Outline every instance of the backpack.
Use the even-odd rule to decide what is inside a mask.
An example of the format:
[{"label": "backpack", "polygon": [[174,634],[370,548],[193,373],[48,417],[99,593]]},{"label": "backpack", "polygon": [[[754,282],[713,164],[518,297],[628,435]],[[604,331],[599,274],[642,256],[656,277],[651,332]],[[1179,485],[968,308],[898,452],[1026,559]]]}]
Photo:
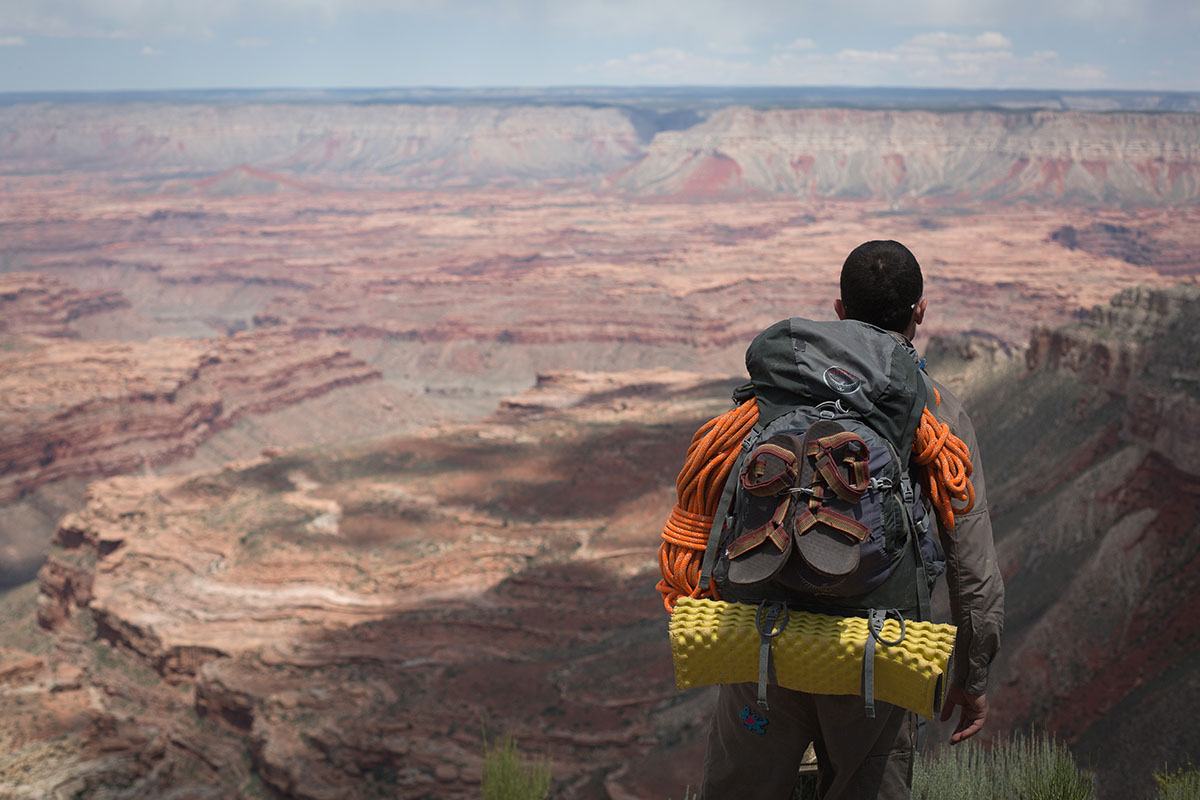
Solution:
[{"label": "backpack", "polygon": [[[819,322],[794,318],[767,327],[751,344],[745,356],[751,383],[735,392],[735,401],[758,403],[758,420],[744,440],[719,502],[702,564],[699,585],[706,586],[711,575],[725,600],[759,605],[764,643],[789,608],[843,616],[864,616],[880,631],[885,615],[929,620],[929,591],[944,568],[944,553],[930,529],[928,512],[909,464],[914,437],[932,389],[908,341],[868,324],[850,320]],[[864,689],[871,711],[870,685],[864,673]]]}]

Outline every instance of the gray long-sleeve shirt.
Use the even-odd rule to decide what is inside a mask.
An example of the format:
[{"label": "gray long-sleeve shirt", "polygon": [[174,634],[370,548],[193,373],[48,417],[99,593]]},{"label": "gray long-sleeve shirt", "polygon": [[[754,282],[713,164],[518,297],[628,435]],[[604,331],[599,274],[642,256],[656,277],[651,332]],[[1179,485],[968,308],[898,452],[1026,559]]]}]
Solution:
[{"label": "gray long-sleeve shirt", "polygon": [[973,471],[971,477],[975,493],[975,505],[968,514],[956,514],[954,529],[948,530],[938,522],[939,537],[946,554],[946,569],[952,620],[957,627],[953,682],[975,696],[986,692],[990,667],[999,649],[1004,620],[1004,587],[998,564],[989,514],[983,467],[974,427],[958,399],[942,385],[933,380],[942,400],[933,411],[936,418],[950,427],[951,432],[962,440],[970,451]]}]

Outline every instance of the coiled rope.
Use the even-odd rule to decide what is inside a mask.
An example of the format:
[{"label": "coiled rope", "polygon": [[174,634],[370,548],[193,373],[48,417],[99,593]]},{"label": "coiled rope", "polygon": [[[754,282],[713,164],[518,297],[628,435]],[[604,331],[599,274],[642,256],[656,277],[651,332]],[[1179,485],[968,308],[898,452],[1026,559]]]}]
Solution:
[{"label": "coiled rope", "polygon": [[742,442],[757,421],[758,411],[756,403],[746,402],[708,422],[697,431],[691,442],[683,468],[677,479],[677,501],[662,532],[663,541],[659,549],[659,561],[662,578],[656,587],[663,596],[666,609],[670,612],[680,596],[720,599],[711,580],[708,587],[698,587],[701,566],[715,512],[727,478],[738,455]]},{"label": "coiled rope", "polygon": [[[913,442],[913,461],[919,468],[917,472],[923,489],[937,513],[940,521],[947,530],[954,530],[956,514],[969,513],[974,508],[975,494],[971,479],[972,467],[969,450],[965,443],[950,432],[949,425],[938,421],[926,407]],[[940,393],[934,388],[935,404],[940,406]],[[952,502],[956,500],[965,504],[956,510]]]},{"label": "coiled rope", "polygon": [[[757,403],[746,402],[706,423],[695,434],[689,447],[684,466],[677,479],[677,501],[664,527],[659,552],[661,578],[656,587],[663,597],[665,609],[671,611],[679,597],[721,599],[713,581],[706,587],[698,586],[703,557],[717,505],[742,443],[758,419]],[[976,499],[970,477],[972,471],[969,448],[925,407],[913,444],[913,458],[921,484],[945,528],[954,529],[955,515],[970,512]],[[954,509],[952,501],[966,503],[962,508]],[[940,405],[940,395],[935,388],[935,403]]]}]

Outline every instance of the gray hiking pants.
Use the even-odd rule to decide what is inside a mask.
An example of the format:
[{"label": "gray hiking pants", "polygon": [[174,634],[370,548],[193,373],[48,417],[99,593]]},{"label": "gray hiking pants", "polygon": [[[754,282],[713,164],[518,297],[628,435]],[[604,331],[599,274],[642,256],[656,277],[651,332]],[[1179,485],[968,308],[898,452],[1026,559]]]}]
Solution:
[{"label": "gray hiking pants", "polygon": [[916,715],[902,708],[876,701],[876,718],[865,717],[863,699],[858,696],[813,695],[768,685],[768,712],[757,706],[757,687],[753,683],[721,685],[707,747],[700,800],[788,800],[796,783],[800,763],[807,746],[813,742],[820,766],[820,797],[824,800],[909,800],[916,741]]}]

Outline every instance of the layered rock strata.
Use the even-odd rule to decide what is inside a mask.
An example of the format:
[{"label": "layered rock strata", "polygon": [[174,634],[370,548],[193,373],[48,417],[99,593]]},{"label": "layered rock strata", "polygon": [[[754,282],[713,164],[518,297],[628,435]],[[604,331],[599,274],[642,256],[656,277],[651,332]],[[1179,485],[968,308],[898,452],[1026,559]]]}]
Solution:
[{"label": "layered rock strata", "polygon": [[1195,654],[1200,653],[1200,628],[1190,610],[1200,598],[1200,463],[1195,456],[1200,443],[1199,289],[1190,285],[1166,290],[1130,289],[1073,326],[1035,332],[1024,369],[1015,364],[980,386],[974,404],[1008,594],[1006,637],[991,693],[998,731],[1034,726],[1068,739],[1099,774],[1102,797],[1140,796],[1151,791],[1150,768],[1182,766],[1200,750],[1200,739],[1187,711],[1199,702]]},{"label": "layered rock strata", "polygon": [[1200,315],[1200,286],[1192,284],[1166,290],[1134,289],[1121,293],[1108,305],[1094,308],[1080,325],[1057,329],[1038,328],[1034,332],[1028,354],[1030,368],[1067,371],[1110,394],[1124,397],[1126,410],[1121,427],[1122,438],[1146,446],[1189,474],[1200,476],[1200,343],[1195,336]]},{"label": "layered rock strata", "polygon": [[[170,733],[153,769],[128,769],[129,784],[150,786],[167,770],[181,776],[176,791],[228,793],[253,778],[280,795],[299,798],[478,796],[482,765],[481,718],[491,734],[515,733],[525,751],[550,756],[558,797],[664,796],[686,784],[695,759],[703,697],[674,691],[659,599],[653,590],[657,535],[683,448],[697,424],[725,404],[729,385],[681,373],[649,372],[625,376],[549,375],[492,421],[333,451],[287,454],[189,478],[122,477],[95,483],[84,511],[63,521],[40,579],[37,618],[63,643],[83,636],[109,663],[135,662],[175,688],[163,696],[142,696],[136,724]],[[101,661],[83,659],[90,680],[109,687],[99,709],[110,714],[133,689]],[[250,760],[218,772],[205,766],[229,736],[242,737]],[[193,731],[179,705],[187,700],[204,725]],[[187,753],[170,744],[191,730]],[[678,767],[664,770],[659,760],[674,752]]]},{"label": "layered rock strata", "polygon": [[192,454],[202,441],[246,415],[270,411],[346,386],[379,379],[380,373],[332,343],[297,338],[286,330],[242,334],[218,340],[156,339],[141,343],[29,341],[0,355],[0,503],[11,502],[40,485],[73,477],[91,477],[136,471]]},{"label": "layered rock strata", "polygon": [[238,194],[312,188],[313,184],[295,183],[297,174],[337,180],[342,175],[372,182],[416,187],[573,178],[614,172],[636,157],[639,140],[634,124],[616,108],[474,105],[395,105],[285,104],[271,105],[135,103],[115,106],[98,104],[7,106],[0,110],[0,168],[55,172],[67,165],[76,170],[114,172],[152,172],[158,175],[211,173],[211,178],[185,179],[158,184],[166,192]]},{"label": "layered rock strata", "polygon": [[102,312],[128,308],[131,302],[118,290],[81,290],[51,276],[34,273],[0,273],[0,334],[49,337],[72,337],[78,335],[69,326],[77,319]]},{"label": "layered rock strata", "polygon": [[783,193],[803,197],[877,198],[898,202],[921,198],[943,202],[1032,200],[1077,203],[1195,204],[1200,198],[1200,118],[1194,115],[969,112],[953,113],[841,110],[758,110],[728,107],[692,129],[659,133],[639,162],[614,177],[615,187],[641,196],[721,196]]},{"label": "layered rock strata", "polygon": [[495,184],[548,186],[583,181],[641,197],[715,198],[766,195],[960,204],[967,201],[1164,206],[1196,203],[1200,196],[1200,125],[1195,114],[1154,113],[873,111],[848,109],[753,109],[735,106],[682,114],[698,123],[684,129],[659,131],[647,144],[627,111],[602,105],[476,104],[459,105],[219,104],[120,103],[9,105],[0,110],[0,167],[26,174],[69,169],[92,174],[141,175],[143,186],[171,194],[214,196],[320,191],[331,186],[411,188]]}]

